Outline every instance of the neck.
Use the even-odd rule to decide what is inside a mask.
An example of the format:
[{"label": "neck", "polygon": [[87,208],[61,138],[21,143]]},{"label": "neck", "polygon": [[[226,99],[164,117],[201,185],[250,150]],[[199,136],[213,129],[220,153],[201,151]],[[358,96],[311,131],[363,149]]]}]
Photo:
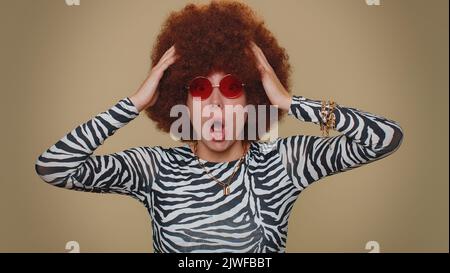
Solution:
[{"label": "neck", "polygon": [[[214,151],[208,148],[203,142],[199,141],[196,148],[196,155],[201,159],[212,162],[227,162],[237,160],[241,158],[246,151],[246,149],[243,141],[237,139],[230,147],[225,150],[220,152]],[[194,152],[195,144],[191,147]]]}]

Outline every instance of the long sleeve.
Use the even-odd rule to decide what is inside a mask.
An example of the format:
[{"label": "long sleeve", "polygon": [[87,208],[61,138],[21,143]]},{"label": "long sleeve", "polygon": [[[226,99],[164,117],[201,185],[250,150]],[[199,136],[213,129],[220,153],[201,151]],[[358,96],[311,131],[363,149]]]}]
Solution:
[{"label": "long sleeve", "polygon": [[146,204],[146,197],[157,172],[153,154],[151,149],[144,147],[136,147],[108,155],[93,155],[94,151],[109,137],[138,116],[139,112],[130,99],[127,97],[122,99],[109,109],[97,115],[90,120],[80,125],[64,136],[36,159],[35,170],[42,180],[54,186],[81,191],[105,193],[117,193],[131,196]]},{"label": "long sleeve", "polygon": [[[324,177],[355,168],[383,158],[395,152],[403,142],[403,130],[396,122],[383,117],[353,108],[341,106],[337,104],[334,111],[336,119],[336,130],[342,134],[336,136],[326,137],[303,135],[296,135],[285,138],[278,138],[277,147],[287,171],[295,186],[302,190],[312,183]],[[312,122],[319,125],[321,118],[321,101],[306,98],[302,96],[293,96],[288,114],[304,122]]]}]

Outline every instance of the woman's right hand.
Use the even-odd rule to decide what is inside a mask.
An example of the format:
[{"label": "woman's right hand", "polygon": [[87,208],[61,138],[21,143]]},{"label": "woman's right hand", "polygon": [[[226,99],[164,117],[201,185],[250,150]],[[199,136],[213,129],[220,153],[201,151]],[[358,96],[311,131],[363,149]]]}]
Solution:
[{"label": "woman's right hand", "polygon": [[135,94],[129,97],[133,103],[140,112],[150,106],[154,105],[159,95],[157,91],[158,84],[166,69],[177,60],[179,56],[176,54],[175,47],[174,45],[167,50],[161,58],[159,62],[152,68],[149,75]]}]

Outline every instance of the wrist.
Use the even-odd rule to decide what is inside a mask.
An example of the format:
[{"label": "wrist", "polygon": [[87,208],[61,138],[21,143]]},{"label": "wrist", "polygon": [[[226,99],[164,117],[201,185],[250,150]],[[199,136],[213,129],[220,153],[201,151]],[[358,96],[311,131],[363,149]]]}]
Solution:
[{"label": "wrist", "polygon": [[139,97],[138,94],[133,94],[135,95],[129,96],[129,98],[132,102],[138,111],[140,112],[142,111],[144,107],[144,103],[142,101]]},{"label": "wrist", "polygon": [[282,110],[289,111],[290,107],[292,103],[292,96],[288,95],[286,95],[281,101],[279,106]]}]

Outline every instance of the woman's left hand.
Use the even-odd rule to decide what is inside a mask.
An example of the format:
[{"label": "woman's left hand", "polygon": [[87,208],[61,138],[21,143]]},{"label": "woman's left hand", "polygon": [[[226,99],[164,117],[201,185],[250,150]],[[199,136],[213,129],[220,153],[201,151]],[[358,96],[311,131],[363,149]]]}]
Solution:
[{"label": "woman's left hand", "polygon": [[263,86],[269,99],[272,104],[284,110],[288,111],[290,107],[292,98],[288,92],[283,85],[282,85],[275,72],[267,60],[262,50],[252,41],[250,43],[250,47],[252,51],[256,57],[257,67],[260,73]]}]

